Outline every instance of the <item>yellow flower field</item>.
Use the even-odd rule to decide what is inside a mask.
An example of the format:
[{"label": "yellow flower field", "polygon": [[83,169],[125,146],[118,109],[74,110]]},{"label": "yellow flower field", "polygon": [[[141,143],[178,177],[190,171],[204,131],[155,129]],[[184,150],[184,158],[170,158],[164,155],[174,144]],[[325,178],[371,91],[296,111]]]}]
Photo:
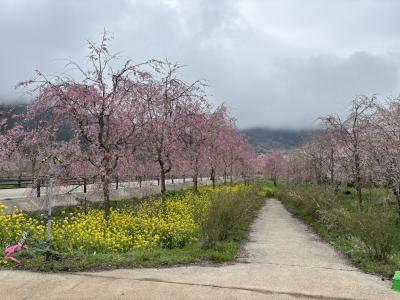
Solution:
[{"label": "yellow flower field", "polygon": [[[233,194],[250,188],[241,184],[230,187],[218,187],[214,190],[210,188],[203,188],[198,195],[188,191],[181,196],[171,197],[164,201],[160,199],[144,201],[133,208],[113,209],[108,220],[104,219],[104,212],[100,209],[90,209],[85,213],[78,210],[71,213],[63,213],[53,220],[52,233],[52,248],[56,251],[67,253],[79,252],[90,253],[124,252],[135,249],[155,247],[162,247],[169,248],[182,247],[199,238],[199,226],[207,217],[209,204],[213,194],[222,191]],[[45,220],[18,212],[11,214],[5,214],[6,206],[0,206],[0,246],[4,248],[17,242],[25,231],[30,233],[27,245],[44,241],[46,229],[46,224]]]}]

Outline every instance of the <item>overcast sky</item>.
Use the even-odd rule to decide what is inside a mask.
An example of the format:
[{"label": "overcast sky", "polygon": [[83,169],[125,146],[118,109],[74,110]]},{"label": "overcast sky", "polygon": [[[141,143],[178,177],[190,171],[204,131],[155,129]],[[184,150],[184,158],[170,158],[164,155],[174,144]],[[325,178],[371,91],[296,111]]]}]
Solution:
[{"label": "overcast sky", "polygon": [[353,97],[359,94],[378,94],[381,98],[400,94],[399,70],[400,66],[400,1],[394,0],[269,0],[203,0],[123,0],[115,1],[87,0],[0,0],[0,101],[19,101],[23,92],[13,90],[18,81],[32,78],[34,69],[38,69],[47,74],[56,74],[62,71],[63,59],[68,57],[81,62],[86,55],[85,40],[91,39],[97,40],[104,28],[113,33],[114,37],[111,50],[139,62],[152,58],[165,58],[187,65],[183,75],[188,80],[203,78],[209,80],[211,100],[215,104],[225,102],[230,108],[240,127],[245,128],[257,126],[279,128],[308,128],[317,126],[315,120],[318,116],[334,112],[342,112]]}]

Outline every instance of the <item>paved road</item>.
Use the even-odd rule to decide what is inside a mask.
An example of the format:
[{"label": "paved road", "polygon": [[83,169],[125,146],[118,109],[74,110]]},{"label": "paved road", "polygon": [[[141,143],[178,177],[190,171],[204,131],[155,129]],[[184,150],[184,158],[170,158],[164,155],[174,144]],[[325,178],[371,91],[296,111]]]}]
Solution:
[{"label": "paved road", "polygon": [[[0,189],[0,200],[22,198],[36,196],[36,189],[28,188],[16,188],[14,189]],[[60,195],[68,193],[83,193],[83,186],[72,185],[74,186],[70,186],[56,187],[55,191],[57,195]],[[135,187],[139,188],[139,182],[135,181],[136,182],[120,182],[119,185],[120,188],[128,187],[131,188]],[[87,184],[87,192],[89,192],[97,190],[99,186],[92,184]],[[144,184],[157,186],[158,183],[157,180],[153,180],[149,181],[147,180],[142,183]],[[174,179],[174,183],[183,183],[183,178]],[[41,194],[46,196],[47,189],[45,188],[41,188]],[[172,184],[172,179],[168,179],[165,184]],[[189,182],[193,179],[189,178],[186,178],[185,181]],[[115,188],[115,183],[113,183],[111,188]],[[201,180],[207,180],[205,177]]]},{"label": "paved road", "polygon": [[[47,200],[46,190],[42,191],[41,197],[37,198],[33,189],[16,189],[14,190],[0,190],[0,204],[6,205],[9,209],[7,210],[8,214],[14,211],[14,207],[20,210],[28,212],[31,211],[42,211],[47,210]],[[81,201],[96,202],[101,202],[103,199],[102,189],[97,185],[92,184],[87,186],[87,193],[83,193],[83,187],[77,188],[73,186],[65,187],[56,187],[53,206],[58,207],[76,206],[82,204]],[[115,189],[115,183],[110,190],[110,199],[115,200],[148,197],[160,193],[160,187],[156,180],[150,181],[142,181],[142,187],[139,187],[139,182],[123,182],[119,184],[119,189]],[[186,178],[186,180],[180,179],[174,179],[174,185],[169,179],[166,183],[166,187],[167,191],[174,191],[186,189],[192,187],[193,183],[191,178]],[[210,185],[211,181],[207,178],[203,178],[199,180],[199,185]],[[222,179],[217,179],[218,184],[222,182]],[[70,194],[66,192],[73,190]]]},{"label": "paved road", "polygon": [[0,271],[0,299],[380,299],[400,299],[400,293],[392,292],[388,281],[381,281],[379,277],[365,274],[354,267],[331,247],[323,242],[304,225],[289,214],[278,200],[268,200],[259,217],[253,225],[249,241],[239,263],[223,266],[192,266],[161,269],[148,269],[118,270],[92,273],[60,274],[40,274],[27,272],[9,271]]}]

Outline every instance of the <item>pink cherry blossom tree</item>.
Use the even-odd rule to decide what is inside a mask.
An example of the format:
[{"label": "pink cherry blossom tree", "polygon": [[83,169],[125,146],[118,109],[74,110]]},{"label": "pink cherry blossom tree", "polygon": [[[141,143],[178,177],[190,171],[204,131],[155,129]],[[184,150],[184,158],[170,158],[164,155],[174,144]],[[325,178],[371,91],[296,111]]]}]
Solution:
[{"label": "pink cherry blossom tree", "polygon": [[372,120],[374,126],[370,126],[370,137],[368,145],[368,166],[371,176],[376,184],[377,184],[391,188],[396,198],[398,206],[398,212],[400,217],[400,100],[397,98],[389,98],[386,103],[376,104],[377,110]]},{"label": "pink cherry blossom tree", "polygon": [[342,145],[345,156],[347,166],[349,166],[351,177],[354,183],[357,192],[358,206],[361,212],[363,208],[362,197],[362,189],[365,176],[365,169],[366,161],[365,150],[368,143],[368,131],[371,125],[371,116],[373,113],[375,105],[376,97],[358,96],[352,102],[348,115],[343,120],[338,116],[332,115],[323,119],[327,127],[336,132],[340,144]]},{"label": "pink cherry blossom tree", "polygon": [[198,112],[192,114],[187,123],[180,127],[178,134],[180,139],[182,143],[182,148],[181,152],[184,159],[188,161],[193,179],[193,189],[196,193],[198,190],[198,180],[200,169],[200,165],[205,163],[206,153],[205,143],[208,136],[207,134],[208,126],[208,118],[207,114],[200,109]]},{"label": "pink cherry blossom tree", "polygon": [[210,114],[207,127],[208,127],[208,130],[206,142],[206,147],[207,159],[210,170],[210,176],[212,184],[215,189],[216,182],[217,168],[221,160],[222,155],[226,148],[225,139],[226,135],[225,133],[226,125],[230,122],[227,108],[225,105],[221,105]]},{"label": "pink cherry blossom tree", "polygon": [[153,160],[158,163],[160,175],[161,191],[163,198],[165,198],[166,192],[166,175],[171,172],[173,167],[174,157],[179,151],[181,141],[179,134],[182,128],[187,128],[187,124],[191,123],[192,111],[191,107],[202,106],[200,102],[204,102],[203,89],[204,85],[201,81],[197,81],[190,83],[184,81],[180,78],[179,73],[181,66],[168,61],[160,62],[154,63],[154,69],[155,73],[146,86],[146,91],[144,95],[146,106],[145,114],[147,135],[144,147],[149,159]]},{"label": "pink cherry blossom tree", "polygon": [[[51,114],[53,137],[61,127],[61,125],[67,123],[71,128],[72,136],[68,142],[76,145],[81,159],[90,163],[95,173],[96,177],[100,179],[103,191],[105,216],[108,217],[110,210],[110,181],[126,152],[125,148],[137,144],[139,140],[139,132],[142,125],[145,106],[143,102],[140,88],[143,82],[149,77],[148,73],[141,70],[139,66],[127,60],[118,71],[114,65],[117,57],[109,53],[108,46],[109,38],[105,31],[99,44],[88,42],[89,54],[86,68],[74,62],[69,63],[79,74],[80,79],[76,80],[72,76],[62,75],[50,78],[39,72],[34,80],[23,82],[18,85],[23,86],[33,86],[32,92],[35,98],[28,111],[28,116],[37,117],[46,112]],[[50,128],[42,126],[38,130],[39,135]]]},{"label": "pink cherry blossom tree", "polygon": [[263,165],[262,166],[262,170],[265,177],[268,178],[272,179],[273,181],[274,186],[277,186],[277,181],[281,174],[283,167],[283,155],[281,151],[276,150],[269,153],[266,153],[261,159]]}]

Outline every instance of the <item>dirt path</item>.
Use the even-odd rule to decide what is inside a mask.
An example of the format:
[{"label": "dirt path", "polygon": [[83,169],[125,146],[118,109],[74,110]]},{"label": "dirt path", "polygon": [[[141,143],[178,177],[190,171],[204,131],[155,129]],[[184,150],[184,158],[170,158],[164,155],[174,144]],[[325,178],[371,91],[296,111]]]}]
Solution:
[{"label": "dirt path", "polygon": [[92,273],[66,274],[40,274],[27,272],[9,271],[0,271],[0,299],[192,299],[333,299],[400,299],[400,293],[391,291],[389,281],[381,281],[379,277],[365,274],[350,265],[347,260],[309,231],[307,227],[290,215],[278,200],[268,200],[259,217],[253,225],[250,241],[246,246],[246,253],[237,264],[219,267],[207,267],[193,266],[164,269],[148,269],[120,270]]}]

